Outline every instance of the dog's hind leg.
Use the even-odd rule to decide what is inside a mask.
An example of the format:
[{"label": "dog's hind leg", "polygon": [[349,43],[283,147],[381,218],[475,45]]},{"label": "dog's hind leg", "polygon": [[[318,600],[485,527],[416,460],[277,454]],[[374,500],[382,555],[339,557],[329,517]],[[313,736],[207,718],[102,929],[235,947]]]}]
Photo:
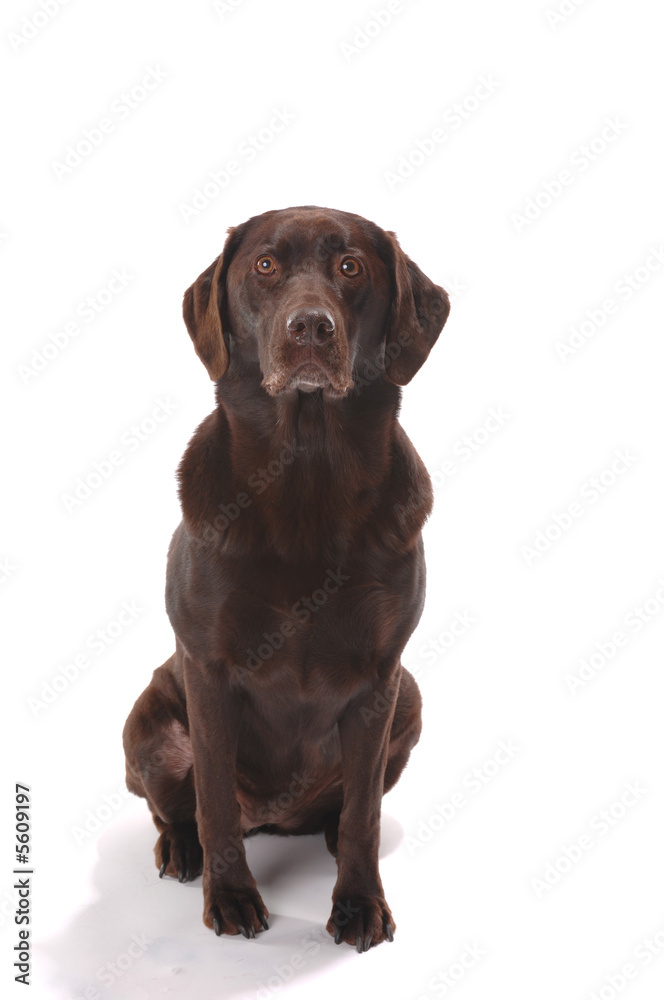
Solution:
[{"label": "dog's hind leg", "polygon": [[418,685],[410,672],[403,667],[393,722],[391,729],[387,763],[384,781],[384,793],[388,791],[395,785],[409,758],[411,750],[418,742],[422,726],[421,714],[422,700]]},{"label": "dog's hind leg", "polygon": [[167,874],[187,882],[202,872],[203,854],[198,835],[195,817],[196,803],[193,776],[193,759],[189,737],[185,703],[169,670],[172,659],[154,672],[152,681],[139,697],[128,718],[123,731],[123,742],[125,751],[127,788],[133,793],[146,798],[160,835],[155,846],[155,860],[161,876]]}]

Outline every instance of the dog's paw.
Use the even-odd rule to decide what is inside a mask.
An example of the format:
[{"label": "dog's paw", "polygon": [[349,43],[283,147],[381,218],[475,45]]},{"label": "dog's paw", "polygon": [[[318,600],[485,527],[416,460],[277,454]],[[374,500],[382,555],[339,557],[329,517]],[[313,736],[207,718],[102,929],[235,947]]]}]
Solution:
[{"label": "dog's paw", "polygon": [[347,943],[353,946],[361,953],[386,940],[392,942],[396,925],[385,899],[381,896],[354,896],[349,898],[341,898],[334,901],[332,912],[326,928],[334,938],[336,944]]},{"label": "dog's paw", "polygon": [[269,914],[257,889],[249,887],[244,889],[226,888],[214,888],[205,894],[205,905],[203,919],[206,926],[214,930],[217,936],[224,934],[234,935],[241,934],[247,938],[255,938],[257,932],[269,929],[268,918]]},{"label": "dog's paw", "polygon": [[203,852],[198,837],[196,822],[191,823],[173,824],[168,825],[161,834],[155,846],[155,858],[160,878],[166,875],[176,878],[181,882],[191,881],[201,874],[203,866]]}]

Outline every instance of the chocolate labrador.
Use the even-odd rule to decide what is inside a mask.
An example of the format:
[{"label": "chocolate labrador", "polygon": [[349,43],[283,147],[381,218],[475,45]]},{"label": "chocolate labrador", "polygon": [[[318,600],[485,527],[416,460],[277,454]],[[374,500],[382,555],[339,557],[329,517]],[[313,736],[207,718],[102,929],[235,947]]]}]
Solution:
[{"label": "chocolate labrador", "polygon": [[323,831],[338,868],[327,931],[361,951],[393,937],[395,922],[385,899],[378,866],[381,799],[399,777],[421,732],[421,698],[416,684],[399,659],[424,607],[425,571],[421,529],[432,507],[429,474],[397,420],[401,391],[425,361],[449,314],[449,298],[402,251],[395,236],[357,215],[309,206],[266,212],[229,231],[223,252],[184,294],[184,319],[196,351],[215,384],[217,406],[194,433],[178,470],[183,518],[173,537],[168,554],[166,604],[176,639],[176,653],[156,670],[123,729],[128,788],[146,799],[160,834],[154,850],[160,872],[187,881],[202,873],[205,924],[217,933],[251,936],[268,927],[268,912],[247,863],[243,838],[258,831],[287,835]]}]

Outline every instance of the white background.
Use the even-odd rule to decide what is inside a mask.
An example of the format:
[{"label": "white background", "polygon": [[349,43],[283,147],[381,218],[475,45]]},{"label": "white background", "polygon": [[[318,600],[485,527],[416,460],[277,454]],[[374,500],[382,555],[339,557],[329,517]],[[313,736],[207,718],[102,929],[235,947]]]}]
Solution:
[{"label": "white background", "polygon": [[[664,567],[662,519],[662,245],[661,25],[647,0],[566,2],[556,22],[554,0],[403,0],[386,26],[355,35],[373,17],[370,3],[239,0],[224,13],[205,0],[189,3],[72,0],[46,20],[36,2],[11,0],[2,7],[3,174],[0,257],[5,362],[0,382],[4,452],[1,595],[5,642],[3,715],[10,748],[5,776],[0,897],[3,977],[13,976],[13,782],[32,787],[34,996],[62,998],[387,996],[580,1000],[618,995],[653,1000],[664,986],[661,645]],[[174,646],[163,599],[166,548],[179,518],[174,471],[192,431],[213,406],[212,386],[192,349],[180,315],[182,292],[221,250],[226,228],[266,209],[316,203],[359,213],[392,230],[428,275],[453,291],[452,317],[426,365],[404,393],[403,424],[436,480],[436,506],[425,537],[429,574],[427,607],[404,660],[417,674],[425,701],[425,731],[398,786],[384,801],[382,875],[398,927],[395,940],[359,957],[324,934],[335,872],[321,837],[253,840],[247,850],[273,926],[255,941],[216,938],[201,923],[201,885],[159,881],[151,858],[155,834],[144,802],[123,797],[122,724],[137,696]],[[188,222],[181,207],[232,158],[241,171]],[[69,512],[63,498],[118,448],[124,462]],[[59,180],[54,165],[109,116],[114,129]],[[88,295],[101,298],[115,268],[132,278],[89,324],[78,310]],[[269,123],[276,108],[295,119],[250,161],[242,145]],[[444,137],[402,183],[387,179],[437,127]],[[118,109],[151,69],[165,78],[128,113]],[[161,399],[175,407],[166,421],[143,425],[140,447],[128,443]],[[594,654],[595,673],[572,693],[567,678]],[[114,625],[124,601],[140,609],[120,635]],[[89,644],[100,627],[117,635],[100,655]],[[456,614],[475,619],[453,642],[448,632]],[[492,763],[501,740],[518,748],[506,764]],[[79,333],[55,350],[51,339],[74,321]],[[68,682],[61,671],[85,653],[88,665]],[[562,852],[585,835],[590,843],[573,863]],[[585,322],[565,361],[556,348]],[[460,441],[468,434],[477,449],[466,462]],[[612,656],[607,644],[618,630],[626,641]],[[478,792],[468,774],[479,767],[486,782]],[[604,473],[601,496],[586,484]],[[611,472],[618,450],[632,457]],[[620,802],[630,781],[642,790]],[[576,502],[577,518],[559,517]]]}]

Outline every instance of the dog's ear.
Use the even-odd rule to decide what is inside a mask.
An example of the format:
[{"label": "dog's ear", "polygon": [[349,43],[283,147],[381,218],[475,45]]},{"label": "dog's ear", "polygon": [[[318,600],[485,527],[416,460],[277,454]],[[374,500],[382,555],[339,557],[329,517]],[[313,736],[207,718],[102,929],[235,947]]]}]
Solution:
[{"label": "dog's ear", "polygon": [[449,297],[442,287],[435,285],[402,250],[394,233],[389,233],[391,263],[393,268],[393,298],[385,345],[385,368],[388,379],[398,385],[406,385],[421,367],[438,337],[447,319],[450,309]]},{"label": "dog's ear", "polygon": [[232,238],[236,230],[231,228],[222,253],[196,280],[185,292],[183,302],[183,317],[197,354],[206,367],[211,379],[215,381],[223,376],[228,366],[229,357],[222,329],[222,311],[224,307],[226,274],[236,241]]}]

